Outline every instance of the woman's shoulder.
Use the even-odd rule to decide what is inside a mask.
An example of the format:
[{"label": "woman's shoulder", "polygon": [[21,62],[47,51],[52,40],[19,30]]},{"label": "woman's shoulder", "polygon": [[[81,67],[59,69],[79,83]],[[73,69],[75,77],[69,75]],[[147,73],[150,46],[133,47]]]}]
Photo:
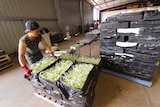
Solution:
[{"label": "woman's shoulder", "polygon": [[29,39],[28,38],[28,37],[26,33],[25,35],[24,35],[19,39],[24,42]]}]

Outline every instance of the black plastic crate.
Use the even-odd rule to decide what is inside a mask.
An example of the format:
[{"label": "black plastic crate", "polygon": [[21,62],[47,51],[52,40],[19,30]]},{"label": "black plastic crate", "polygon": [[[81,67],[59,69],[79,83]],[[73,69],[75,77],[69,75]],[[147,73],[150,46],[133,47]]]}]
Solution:
[{"label": "black plastic crate", "polygon": [[41,83],[39,80],[38,76],[32,75],[30,76],[32,76],[30,80],[31,83],[34,88],[40,90],[45,91],[43,90],[45,86],[45,84]]},{"label": "black plastic crate", "polygon": [[156,26],[158,27],[142,27],[140,28],[140,32],[138,33],[143,34],[160,34],[160,26]]},{"label": "black plastic crate", "polygon": [[[61,76],[60,80],[60,84],[59,84],[62,90],[62,91],[66,97],[67,99],[73,96],[81,95],[82,94],[86,92],[88,88],[90,88],[94,81],[94,77],[95,79],[94,74],[94,73],[98,72],[94,70],[96,70],[95,66],[91,64],[81,63],[77,63],[77,64],[81,64],[92,65],[93,67],[86,78],[86,80],[84,82],[83,86],[80,88],[76,88],[68,85],[63,82],[63,80],[71,71],[72,69],[73,71],[73,68],[69,69],[67,73],[66,73],[62,76]],[[76,65],[75,63],[75,65],[73,67]]]},{"label": "black plastic crate", "polygon": [[[57,89],[53,89],[50,85],[46,86],[45,86],[43,90],[43,92],[47,95],[52,96],[54,98],[59,99],[63,99],[64,97],[61,91]],[[52,89],[53,90],[50,89],[51,87]]]},{"label": "black plastic crate", "polygon": [[116,37],[117,34],[116,33],[112,33],[102,32],[104,33],[100,33],[100,38],[103,38],[110,39],[114,37]]},{"label": "black plastic crate", "polygon": [[[92,93],[88,96],[82,96],[81,99],[67,100],[63,100],[62,103],[65,107],[92,107],[94,100],[95,94],[94,90],[90,92]],[[80,102],[82,99],[86,99],[88,101],[83,103],[81,102],[82,103],[75,102],[79,100]]]},{"label": "black plastic crate", "polygon": [[105,47],[103,48],[109,47],[113,47],[114,48],[116,43],[115,42],[107,41],[101,41],[100,46],[101,47]]},{"label": "black plastic crate", "polygon": [[125,36],[120,36],[116,35],[118,36],[113,36],[110,38],[109,38],[105,36],[100,38],[101,42],[106,42],[107,44],[111,43],[115,43],[115,45],[117,41],[122,42],[124,42],[125,38]]},{"label": "black plastic crate", "polygon": [[[42,71],[48,69],[52,66],[54,65],[54,62],[55,64],[58,59],[54,57],[45,57],[35,63],[31,65],[30,69],[31,69],[33,74],[37,75]],[[45,62],[46,59],[50,59],[46,61]],[[38,69],[38,70],[37,71],[37,69]],[[35,71],[34,72],[34,70],[35,70]]]},{"label": "black plastic crate", "polygon": [[156,20],[160,19],[160,12],[157,10],[152,10],[148,11],[145,11],[144,14],[143,20]]},{"label": "black plastic crate", "polygon": [[142,71],[143,73],[143,69],[144,70],[148,71],[147,70],[150,72],[145,72],[150,74],[156,71],[158,66],[154,64],[150,64],[150,63],[143,61],[145,62],[139,62],[139,60],[134,60],[133,62],[129,64],[131,67],[140,69],[140,73]]},{"label": "black plastic crate", "polygon": [[134,28],[145,27],[153,27],[160,26],[160,20],[154,20],[152,21],[134,21],[130,22],[130,28]]},{"label": "black plastic crate", "polygon": [[[105,26],[104,26],[104,29],[103,26],[100,28],[101,33],[105,33],[106,32],[106,33],[116,33],[117,32],[117,29],[112,29],[112,28],[110,29],[105,28]],[[104,24],[103,24],[104,25]]]},{"label": "black plastic crate", "polygon": [[105,30],[106,29],[105,24],[106,26],[106,22],[104,22],[100,24],[100,31],[103,31],[103,28]]},{"label": "black plastic crate", "polygon": [[[39,74],[39,78],[40,82],[45,84],[49,86],[49,85],[54,89],[58,89],[57,83],[58,81],[61,76],[62,75],[73,65],[73,61],[69,60],[61,60],[59,59],[53,66],[48,69],[45,70]],[[46,77],[42,76],[44,75],[45,72],[45,75],[50,75],[48,76],[53,75],[53,77]],[[63,70],[65,71],[62,71],[62,67],[67,67]],[[63,65],[63,62],[65,63],[67,63]],[[70,65],[67,64],[69,64],[70,62]],[[61,62],[62,64],[60,64]]]},{"label": "black plastic crate", "polygon": [[146,38],[144,37],[130,37],[128,41],[131,42],[141,43],[145,44],[148,43],[153,44],[159,42],[160,40],[157,39],[156,41],[156,39],[151,37],[152,38],[148,37]]},{"label": "black plastic crate", "polygon": [[126,53],[134,55],[134,59],[139,60],[139,62],[146,62],[155,64],[159,58],[160,56],[160,55],[150,55],[141,53],[135,52],[128,50],[126,50]]},{"label": "black plastic crate", "polygon": [[129,21],[142,20],[143,18],[143,12],[136,12],[134,13],[122,13],[117,16],[117,19],[120,21]]},{"label": "black plastic crate", "polygon": [[139,36],[137,36],[137,39],[149,41],[155,41],[160,40],[160,35],[159,37],[160,33],[156,34],[152,33],[148,34],[150,33],[146,34],[148,33],[144,34],[139,34]]},{"label": "black plastic crate", "polygon": [[107,56],[108,55],[116,53],[123,53],[125,51],[121,48],[116,46],[112,47],[111,45],[111,47],[107,46],[108,47],[100,47],[100,52],[104,52]]},{"label": "black plastic crate", "polygon": [[[160,55],[160,44],[151,44],[147,43],[145,44],[139,43],[138,48],[137,46],[137,51],[141,52],[140,53],[152,55],[157,55],[155,56]],[[156,42],[155,41],[155,43],[156,43]]]},{"label": "black plastic crate", "polygon": [[110,23],[115,22],[119,22],[119,20],[117,18],[118,15],[113,15],[115,16],[107,17],[107,18],[105,22]]},{"label": "black plastic crate", "polygon": [[111,22],[113,23],[106,23],[105,28],[115,28],[113,29],[118,28],[128,28],[129,27],[129,23],[127,22],[121,23],[115,22]]}]

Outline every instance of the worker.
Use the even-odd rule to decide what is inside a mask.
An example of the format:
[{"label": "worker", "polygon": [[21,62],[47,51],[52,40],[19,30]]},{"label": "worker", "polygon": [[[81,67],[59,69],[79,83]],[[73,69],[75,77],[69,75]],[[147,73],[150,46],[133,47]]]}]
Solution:
[{"label": "worker", "polygon": [[27,21],[25,24],[25,29],[26,27],[25,32],[26,34],[21,37],[19,41],[18,48],[18,60],[21,66],[24,71],[25,75],[25,77],[29,77],[30,76],[32,71],[27,67],[27,64],[31,65],[36,62],[43,58],[43,56],[38,47],[39,42],[41,41],[41,42],[45,49],[49,51],[50,55],[50,56],[54,56],[54,54],[51,50],[51,47],[46,43],[45,39],[41,36],[40,31],[40,27],[38,23],[34,21]]},{"label": "worker", "polygon": [[98,29],[99,21],[97,21],[99,20],[95,21],[94,29]]}]

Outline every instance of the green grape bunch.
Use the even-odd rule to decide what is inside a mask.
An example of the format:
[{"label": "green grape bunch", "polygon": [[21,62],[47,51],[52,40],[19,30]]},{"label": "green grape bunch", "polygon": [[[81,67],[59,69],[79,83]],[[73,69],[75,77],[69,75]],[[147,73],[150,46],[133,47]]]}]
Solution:
[{"label": "green grape bunch", "polygon": [[72,61],[68,60],[61,60],[61,61],[55,64],[54,66],[47,70],[41,75],[43,79],[44,78],[52,81],[57,81],[64,72],[68,69],[69,69],[69,67],[74,63]]},{"label": "green grape bunch", "polygon": [[30,69],[31,69],[33,73],[38,73],[50,65],[56,61],[58,60],[54,57],[46,57],[37,62],[33,64],[32,64]]},{"label": "green grape bunch", "polygon": [[77,58],[77,56],[76,55],[68,54],[64,54],[59,58],[67,60],[76,60]]},{"label": "green grape bunch", "polygon": [[69,71],[69,74],[64,77],[63,77],[62,81],[67,85],[75,88],[80,89],[83,87],[86,80],[90,72],[93,68],[94,66],[92,64],[88,64],[82,63],[84,64],[76,64],[73,68],[73,69]]},{"label": "green grape bunch", "polygon": [[78,57],[76,61],[80,62],[84,62],[93,64],[98,65],[99,64],[101,59],[99,58],[89,57],[85,56],[82,56]]}]

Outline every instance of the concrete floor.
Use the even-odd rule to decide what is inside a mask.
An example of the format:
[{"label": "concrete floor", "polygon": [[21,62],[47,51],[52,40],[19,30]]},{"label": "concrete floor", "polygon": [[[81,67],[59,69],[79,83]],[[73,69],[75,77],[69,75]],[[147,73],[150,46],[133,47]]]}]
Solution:
[{"label": "concrete floor", "polygon": [[[152,87],[148,87],[117,77],[108,74],[103,72],[101,72],[95,90],[95,99],[93,105],[93,107],[160,107],[160,100],[159,102],[160,96],[160,70],[156,72],[155,72],[153,76],[153,83]],[[42,100],[38,98],[34,95],[34,90],[30,83],[26,80],[23,77],[23,72],[21,68],[18,63],[17,58],[12,58],[15,64],[15,66],[13,66],[0,72],[0,82],[1,80],[0,89],[0,107],[54,107],[54,106],[45,101]],[[62,42],[58,44],[59,49],[69,49],[69,46],[75,44],[78,39],[80,39],[84,38],[84,35],[80,35],[80,36],[72,38],[71,40]],[[98,41],[91,43],[92,51],[92,56],[99,56],[99,41]],[[80,55],[89,55],[89,46],[84,46],[84,47],[80,49]]]}]

